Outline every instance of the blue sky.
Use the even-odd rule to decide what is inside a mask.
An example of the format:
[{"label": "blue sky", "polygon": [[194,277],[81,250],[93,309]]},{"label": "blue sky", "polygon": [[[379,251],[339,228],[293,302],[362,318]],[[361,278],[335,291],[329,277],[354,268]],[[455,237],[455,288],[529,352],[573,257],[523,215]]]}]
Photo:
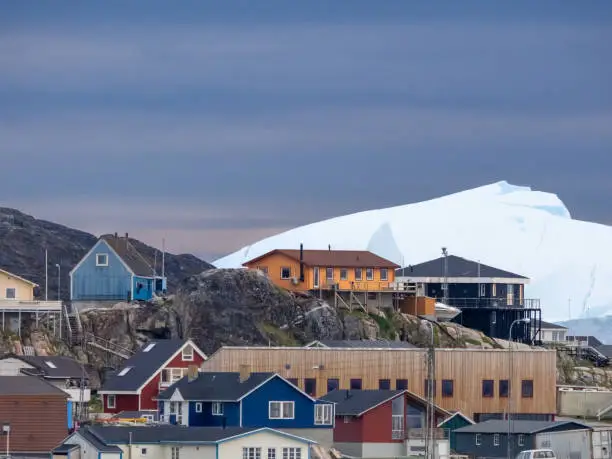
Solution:
[{"label": "blue sky", "polygon": [[260,238],[297,225],[350,212],[417,201],[501,180],[558,193],[575,217],[612,224],[609,207],[612,160],[612,3],[608,1],[475,2],[269,1],[106,1],[52,3],[4,2],[0,23],[0,155],[5,173],[0,183],[0,204],[97,233],[126,231],[156,246],[164,236],[171,251],[189,251],[211,259]]}]

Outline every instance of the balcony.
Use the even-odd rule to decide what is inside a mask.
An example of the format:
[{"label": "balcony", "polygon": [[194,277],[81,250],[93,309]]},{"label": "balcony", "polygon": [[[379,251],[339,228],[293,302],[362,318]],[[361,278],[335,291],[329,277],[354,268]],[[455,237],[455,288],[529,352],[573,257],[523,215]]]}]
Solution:
[{"label": "balcony", "polygon": [[[405,439],[410,440],[422,440],[426,439],[427,435],[427,429],[421,428],[410,428],[405,431]],[[450,431],[448,429],[434,428],[433,431],[433,438],[436,440],[441,440],[448,439]]]},{"label": "balcony", "polygon": [[[78,388],[68,388],[66,389],[61,389],[65,392],[70,396],[70,400],[74,402],[81,402],[81,390]],[[83,390],[83,402],[89,402],[91,398],[91,391],[88,387]]]},{"label": "balcony", "polygon": [[[514,298],[510,299],[504,298],[448,298],[446,301],[448,306],[452,306],[462,309],[475,308],[479,308],[528,309],[540,309],[540,299],[524,299]],[[436,301],[444,302],[444,298],[436,298]]]},{"label": "balcony", "polygon": [[9,312],[13,311],[18,312],[44,312],[55,311],[60,312],[62,304],[61,301],[49,301],[6,299],[0,299],[0,309]]},{"label": "balcony", "polygon": [[[394,290],[393,283],[388,281],[359,281],[337,280],[328,279],[323,281],[320,285],[319,289],[326,290],[348,291],[361,292],[389,292]],[[316,286],[314,290],[317,290]]]}]

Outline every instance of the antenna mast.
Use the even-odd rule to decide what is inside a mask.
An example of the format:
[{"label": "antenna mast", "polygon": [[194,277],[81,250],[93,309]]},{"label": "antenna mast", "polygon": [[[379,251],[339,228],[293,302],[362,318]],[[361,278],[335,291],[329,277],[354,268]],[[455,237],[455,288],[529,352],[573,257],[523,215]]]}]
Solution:
[{"label": "antenna mast", "polygon": [[442,247],[442,253],[444,257],[444,294],[443,303],[448,306],[448,252],[446,247]]}]

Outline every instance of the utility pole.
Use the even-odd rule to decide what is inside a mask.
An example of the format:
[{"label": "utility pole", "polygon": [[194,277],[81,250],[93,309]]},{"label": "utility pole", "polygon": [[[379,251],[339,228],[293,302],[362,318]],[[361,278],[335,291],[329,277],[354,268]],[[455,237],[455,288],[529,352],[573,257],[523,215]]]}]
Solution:
[{"label": "utility pole", "polygon": [[45,301],[48,301],[48,250],[49,249],[45,248]]},{"label": "utility pole", "polygon": [[444,302],[443,300],[444,305],[448,306],[448,256],[448,252],[446,247],[442,247],[442,253],[444,257]]},{"label": "utility pole", "polygon": [[425,459],[435,459],[435,344],[433,323],[427,322],[431,330],[431,342],[428,350],[426,359],[427,369],[427,382],[426,386],[427,394],[426,420],[425,431]]}]

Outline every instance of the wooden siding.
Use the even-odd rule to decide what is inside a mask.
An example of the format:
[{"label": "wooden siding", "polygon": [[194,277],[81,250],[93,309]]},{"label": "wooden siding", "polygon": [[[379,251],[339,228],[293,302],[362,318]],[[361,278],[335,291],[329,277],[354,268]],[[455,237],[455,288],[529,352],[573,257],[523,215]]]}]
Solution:
[{"label": "wooden siding", "polygon": [[[34,286],[30,283],[26,282],[3,271],[0,271],[0,300],[8,300],[31,301],[34,299]],[[7,298],[6,294],[8,289],[15,289],[15,298]]]},{"label": "wooden siding", "polygon": [[[299,388],[304,388],[304,378],[316,378],[317,397],[325,395],[328,377],[340,379],[340,389],[350,389],[350,379],[362,379],[362,389],[378,389],[379,379],[390,379],[393,389],[397,379],[408,379],[408,389],[423,397],[426,374],[426,349],[337,349],[315,348],[268,348],[224,347],[211,356],[202,366],[203,371],[240,371],[245,364],[251,372],[275,372],[288,379],[297,378]],[[509,350],[455,349],[436,349],[436,404],[447,410],[457,410],[470,417],[477,413],[504,413],[507,408],[507,398],[499,396],[499,380],[509,379]],[[556,350],[529,349],[512,351],[513,373],[512,384],[512,413],[552,414],[556,413]],[[525,398],[521,396],[521,380],[533,380],[533,397]],[[494,393],[492,397],[482,397],[482,380],[494,380]],[[453,380],[453,396],[441,396],[442,379]]]},{"label": "wooden siding", "polygon": [[[22,453],[48,453],[60,443],[68,435],[67,403],[65,395],[59,394],[57,395],[4,395],[0,396],[0,421],[10,423],[11,428],[10,439],[10,450],[11,454]],[[1,444],[3,445],[7,437],[4,437]]]},{"label": "wooden siding", "polygon": [[[390,290],[391,284],[395,278],[395,270],[387,267],[387,280],[381,280],[381,268],[373,268],[374,280],[368,281],[366,277],[366,265],[362,269],[362,281],[355,280],[355,268],[347,268],[347,280],[341,280],[341,266],[325,266],[315,267],[304,265],[304,282],[293,283],[292,278],[300,279],[300,263],[294,259],[281,253],[273,253],[245,266],[249,269],[267,270],[267,276],[276,285],[292,291],[307,291],[332,288],[336,283],[339,290],[367,291],[372,292]],[[281,271],[283,267],[290,268],[291,272],[290,279],[281,279]],[[333,281],[327,281],[326,276],[327,267],[334,269]],[[319,269],[319,288],[314,285],[314,269]]]}]

